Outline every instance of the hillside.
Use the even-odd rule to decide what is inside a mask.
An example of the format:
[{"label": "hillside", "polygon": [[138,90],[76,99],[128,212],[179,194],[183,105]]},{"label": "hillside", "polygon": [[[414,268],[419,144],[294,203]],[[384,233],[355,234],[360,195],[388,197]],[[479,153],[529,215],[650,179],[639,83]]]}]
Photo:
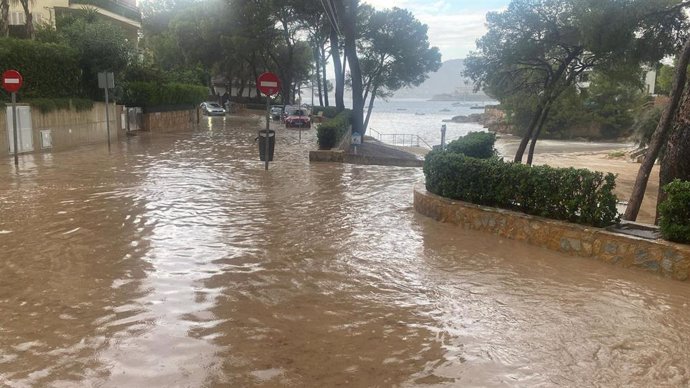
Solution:
[{"label": "hillside", "polygon": [[[472,93],[472,82],[461,75],[464,68],[464,59],[455,59],[443,62],[441,67],[436,73],[431,73],[426,81],[416,88],[402,89],[395,93],[395,98],[431,98],[437,95],[437,99],[452,100],[460,100],[464,98],[468,100],[478,100],[489,99],[484,93]],[[442,99],[440,95],[444,95]]]}]

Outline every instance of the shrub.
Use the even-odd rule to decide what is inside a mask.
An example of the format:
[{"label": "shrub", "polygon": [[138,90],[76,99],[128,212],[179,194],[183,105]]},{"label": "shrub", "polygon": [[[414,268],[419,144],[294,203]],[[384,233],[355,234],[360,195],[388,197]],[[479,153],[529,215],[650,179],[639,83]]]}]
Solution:
[{"label": "shrub", "polygon": [[77,111],[81,111],[90,110],[93,106],[93,101],[89,99],[82,99],[76,98],[72,99],[62,98],[55,98],[51,99],[47,98],[36,98],[28,101],[32,107],[36,107],[41,113],[49,113],[58,110],[68,110],[73,108]]},{"label": "shrub", "polygon": [[668,240],[683,243],[690,243],[690,181],[675,180],[663,187],[668,196],[666,200],[660,204],[660,228],[662,236]]},{"label": "shrub", "polygon": [[144,107],[170,105],[196,105],[203,101],[207,95],[207,91],[206,87],[194,85],[174,83],[160,84],[153,82],[130,82],[125,86],[123,103],[128,106],[140,106]]},{"label": "shrub", "polygon": [[447,147],[447,151],[453,153],[463,154],[467,156],[483,159],[491,158],[497,154],[494,146],[496,139],[495,133],[487,132],[471,132],[466,135],[455,140],[449,143]]},{"label": "shrub", "polygon": [[424,166],[427,190],[435,194],[445,197],[477,204],[514,210],[533,215],[598,227],[607,226],[617,222],[619,218],[616,208],[617,199],[613,192],[615,185],[615,178],[613,174],[605,174],[584,169],[565,169],[546,166],[530,166],[522,164],[506,163],[497,158],[485,159],[478,159],[455,153],[434,151],[427,155]]},{"label": "shrub", "polygon": [[314,106],[312,110],[312,114],[318,116],[319,112],[323,112],[323,117],[328,118],[332,118],[336,117],[339,112],[338,111],[336,107],[332,107],[330,106],[326,107],[320,106]]},{"label": "shrub", "polygon": [[328,149],[336,147],[342,138],[347,132],[350,122],[350,112],[352,111],[346,109],[340,113],[334,118],[320,124],[317,130],[317,138],[320,149]]},{"label": "shrub", "polygon": [[[20,98],[53,98],[83,96],[81,73],[77,51],[69,47],[57,44],[7,38],[0,38],[0,70],[15,69],[23,75],[23,85],[18,94]],[[0,94],[5,100],[9,100],[9,95],[2,90]]]}]

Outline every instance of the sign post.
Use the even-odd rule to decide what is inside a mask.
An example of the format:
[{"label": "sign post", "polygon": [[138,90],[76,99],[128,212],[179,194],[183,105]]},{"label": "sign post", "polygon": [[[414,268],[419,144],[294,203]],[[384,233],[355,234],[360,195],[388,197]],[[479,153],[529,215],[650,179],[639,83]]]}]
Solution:
[{"label": "sign post", "polygon": [[[258,77],[257,82],[259,91],[266,96],[266,128],[265,133],[266,137],[265,142],[265,170],[268,170],[269,163],[270,123],[270,96],[277,94],[280,90],[280,81],[277,75],[269,72],[265,72]],[[261,139],[261,133],[259,137]]]},{"label": "sign post", "polygon": [[18,136],[16,108],[16,93],[21,87],[23,83],[23,79],[20,73],[15,70],[8,70],[2,73],[2,86],[6,91],[11,93],[12,114],[13,120],[13,134],[14,156],[15,166],[18,166]]},{"label": "sign post", "polygon": [[441,150],[444,151],[445,149],[445,145],[446,131],[447,129],[446,124],[443,124],[441,128]]},{"label": "sign post", "polygon": [[108,148],[110,149],[111,145],[109,119],[109,88],[114,88],[114,74],[111,72],[98,72],[98,84],[99,88],[105,89],[106,120],[106,126],[108,142]]}]

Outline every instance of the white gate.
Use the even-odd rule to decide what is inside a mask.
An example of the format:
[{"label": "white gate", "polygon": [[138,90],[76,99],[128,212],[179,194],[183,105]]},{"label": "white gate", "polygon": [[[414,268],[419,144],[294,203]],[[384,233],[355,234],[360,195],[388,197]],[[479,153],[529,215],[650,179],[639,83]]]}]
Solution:
[{"label": "white gate", "polygon": [[[18,152],[20,153],[33,151],[33,143],[31,113],[30,106],[16,106],[17,118],[17,136]],[[14,153],[14,140],[12,106],[7,106],[6,111],[6,116],[7,120],[6,125],[8,137],[9,149],[10,154]]]}]

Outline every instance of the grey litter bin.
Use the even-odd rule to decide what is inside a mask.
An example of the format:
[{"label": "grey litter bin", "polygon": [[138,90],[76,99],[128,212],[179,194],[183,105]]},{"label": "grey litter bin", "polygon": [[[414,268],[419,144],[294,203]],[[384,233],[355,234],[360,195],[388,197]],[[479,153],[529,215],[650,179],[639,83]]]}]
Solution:
[{"label": "grey litter bin", "polygon": [[[260,130],[259,133],[259,145],[260,161],[266,161],[266,155],[265,157],[266,149],[266,130]],[[269,156],[268,161],[273,161],[274,150],[275,144],[275,130],[268,130],[269,151]]]}]

